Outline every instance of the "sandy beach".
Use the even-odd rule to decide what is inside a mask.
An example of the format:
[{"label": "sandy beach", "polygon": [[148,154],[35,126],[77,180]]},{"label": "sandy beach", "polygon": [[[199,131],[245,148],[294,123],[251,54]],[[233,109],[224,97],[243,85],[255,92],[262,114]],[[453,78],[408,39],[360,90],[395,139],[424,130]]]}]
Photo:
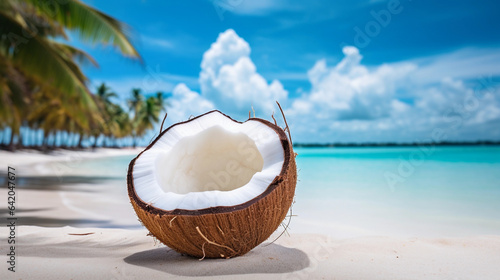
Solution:
[{"label": "sandy beach", "polygon": [[[0,152],[1,172],[6,173],[8,166],[15,167],[18,185],[16,189],[15,273],[8,270],[9,264],[4,260],[0,272],[0,279],[169,279],[198,277],[212,279],[457,279],[499,279],[500,271],[500,236],[478,235],[463,237],[413,237],[366,235],[343,237],[323,231],[315,233],[308,230],[307,223],[300,216],[293,220],[288,235],[284,235],[275,242],[270,244],[281,228],[269,240],[243,256],[227,260],[201,260],[181,255],[159,243],[147,235],[148,231],[139,224],[126,195],[125,180],[108,179],[105,169],[101,174],[90,177],[85,172],[84,163],[90,159],[102,159],[120,156],[124,157],[136,155],[140,149],[100,149],[96,151],[73,152],[69,151],[56,152],[46,155],[35,152]],[[3,241],[0,245],[3,259],[7,260],[10,249],[6,239],[10,234],[10,228],[2,226],[0,232]],[[6,180],[3,174],[0,198],[3,204],[1,215],[6,226],[9,214],[5,207],[7,199]]]}]

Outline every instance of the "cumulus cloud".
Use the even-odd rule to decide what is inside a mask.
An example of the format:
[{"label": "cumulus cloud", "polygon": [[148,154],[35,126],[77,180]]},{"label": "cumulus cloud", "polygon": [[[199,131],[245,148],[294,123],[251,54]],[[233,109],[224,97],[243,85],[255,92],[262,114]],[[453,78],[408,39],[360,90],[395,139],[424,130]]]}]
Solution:
[{"label": "cumulus cloud", "polygon": [[[273,112],[275,101],[286,101],[288,93],[277,79],[268,84],[265,78],[258,73],[255,65],[250,58],[251,49],[248,43],[236,34],[235,30],[229,29],[219,35],[217,39],[204,54],[201,64],[201,70],[199,78],[201,93],[194,99],[192,94],[197,94],[182,84],[172,99],[175,103],[178,100],[190,100],[190,105],[199,102],[208,108],[208,104],[237,118],[246,116],[252,106],[259,115],[269,115]],[[172,106],[172,111],[179,116],[189,117],[183,108]],[[189,95],[188,99],[185,95]]]},{"label": "cumulus cloud", "polygon": [[202,97],[197,93],[191,90],[183,83],[179,84],[173,89],[171,98],[169,100],[170,106],[175,110],[169,110],[169,120],[175,122],[182,121],[188,119],[192,115],[196,116],[202,114],[215,108],[214,104],[208,100]]},{"label": "cumulus cloud", "polygon": [[500,131],[496,127],[500,125],[500,95],[497,84],[489,80],[483,88],[478,88],[450,74],[454,71],[439,71],[439,56],[429,60],[423,59],[371,66],[362,64],[362,56],[357,48],[348,46],[343,48],[344,58],[334,65],[328,66],[325,59],[317,61],[306,74],[311,86],[309,91],[301,91],[299,97],[289,98],[288,92],[278,80],[268,81],[260,74],[250,57],[251,46],[233,30],[229,29],[219,35],[217,39],[203,55],[199,77],[200,93],[193,91],[185,84],[179,84],[173,89],[169,113],[171,121],[186,120],[189,116],[200,114],[212,109],[219,109],[238,119],[244,119],[252,105],[259,116],[268,116],[273,112],[276,100],[288,105],[286,112],[295,139],[300,142],[331,142],[412,141],[429,140],[433,129],[444,128],[449,138],[441,140],[468,140],[500,138]]},{"label": "cumulus cloud", "polygon": [[440,82],[444,75],[456,79],[468,79],[481,77],[500,76],[500,67],[498,67],[500,60],[500,52],[498,48],[465,48],[453,52],[425,57],[412,60],[413,63],[420,65],[419,70],[416,74],[415,78],[424,83]]},{"label": "cumulus cloud", "polygon": [[357,48],[348,46],[343,48],[344,58],[334,66],[329,67],[324,60],[319,60],[308,72],[308,78],[312,89],[293,101],[287,112],[292,120],[292,128],[298,135],[298,141],[309,141],[313,140],[321,142],[346,141],[362,142],[367,141],[418,141],[430,136],[436,127],[442,127],[448,130],[448,140],[464,139],[473,140],[482,137],[468,132],[475,130],[477,125],[492,127],[500,122],[500,105],[498,95],[491,92],[484,94],[459,79],[450,78],[444,73],[440,76],[435,72],[433,79],[420,79],[421,66],[414,62],[406,62],[367,67],[361,63],[362,57]]},{"label": "cumulus cloud", "polygon": [[325,60],[320,60],[307,72],[312,88],[310,93],[296,100],[292,104],[291,114],[308,114],[314,111],[319,119],[340,120],[367,120],[390,116],[392,111],[400,111],[404,109],[404,105],[393,101],[398,89],[404,86],[410,74],[415,70],[416,66],[411,64],[402,64],[394,66],[384,65],[371,70],[360,64],[362,57],[356,47],[344,47],[343,52],[345,56],[338,64],[332,67],[328,67]]},{"label": "cumulus cloud", "polygon": [[247,112],[252,106],[258,111],[262,113],[271,113],[276,100],[286,100],[288,93],[280,82],[276,80],[269,83],[257,72],[257,68],[250,58],[250,46],[231,29],[229,29],[219,35],[215,43],[212,44],[209,50],[204,53],[201,65],[200,82],[202,95],[207,98],[214,101],[217,106],[225,109],[230,113],[242,114],[240,112]]}]

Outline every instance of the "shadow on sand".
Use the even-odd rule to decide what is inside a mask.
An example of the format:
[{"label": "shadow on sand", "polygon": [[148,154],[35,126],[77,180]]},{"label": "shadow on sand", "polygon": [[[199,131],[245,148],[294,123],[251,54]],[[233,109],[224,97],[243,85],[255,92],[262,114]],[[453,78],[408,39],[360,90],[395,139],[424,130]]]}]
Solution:
[{"label": "shadow on sand", "polygon": [[[269,274],[288,273],[301,270],[307,268],[310,262],[308,256],[302,251],[297,249],[284,247],[276,244],[258,246],[257,248],[242,256],[230,259],[205,259],[201,262],[196,258],[191,257],[180,254],[171,249],[163,247],[136,253],[125,258],[124,261],[129,264],[148,268],[175,275],[191,277],[202,276],[210,276],[265,273]],[[192,269],[195,264],[197,269]]]},{"label": "shadow on sand", "polygon": [[[101,177],[79,176],[28,176],[18,176],[16,179],[16,188],[19,188],[29,190],[62,190],[69,191],[92,192],[91,190],[82,189],[80,185],[85,184],[94,185],[98,185],[109,182],[122,181],[112,177],[107,177],[99,176]],[[0,172],[0,186],[6,187],[7,183],[7,178],[6,174]]]}]

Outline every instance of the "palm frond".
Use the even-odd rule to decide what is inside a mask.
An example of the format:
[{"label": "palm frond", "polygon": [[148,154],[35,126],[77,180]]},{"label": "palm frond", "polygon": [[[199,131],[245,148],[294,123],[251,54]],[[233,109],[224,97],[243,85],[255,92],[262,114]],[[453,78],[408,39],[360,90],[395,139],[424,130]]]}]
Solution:
[{"label": "palm frond", "polygon": [[[30,76],[36,81],[41,84],[45,84],[58,89],[66,95],[71,96],[81,96],[86,106],[95,107],[95,105],[89,94],[85,85],[86,78],[77,66],[62,55],[60,51],[52,45],[50,41],[42,37],[35,36],[33,38],[20,42],[12,48],[12,42],[7,38],[0,39],[0,48],[7,49],[7,53],[11,54],[11,59],[16,66],[24,73]],[[27,31],[13,19],[1,12],[0,13],[0,34],[22,34]],[[33,57],[37,57],[36,61]]]},{"label": "palm frond", "polygon": [[126,25],[112,17],[105,14],[77,0],[52,1],[51,5],[47,5],[45,0],[24,0],[38,9],[39,12],[47,15],[59,23],[66,28],[78,32],[82,41],[89,42],[93,44],[100,43],[112,45],[118,48],[123,55],[141,59],[140,55],[132,44],[130,38],[130,28]]},{"label": "palm frond", "polygon": [[84,51],[69,45],[52,41],[52,45],[53,44],[62,51],[64,51],[69,57],[74,59],[79,63],[83,65],[88,64],[90,64],[96,67],[99,67],[99,65],[95,59],[87,53]]}]

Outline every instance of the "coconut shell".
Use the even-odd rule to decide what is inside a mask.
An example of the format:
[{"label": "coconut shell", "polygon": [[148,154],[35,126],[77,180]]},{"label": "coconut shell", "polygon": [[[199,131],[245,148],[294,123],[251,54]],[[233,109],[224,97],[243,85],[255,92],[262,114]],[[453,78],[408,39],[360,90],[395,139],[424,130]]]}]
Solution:
[{"label": "coconut shell", "polygon": [[267,239],[279,226],[286,216],[293,201],[297,179],[297,172],[293,148],[283,129],[276,125],[263,119],[253,118],[248,120],[259,121],[273,129],[278,134],[284,153],[284,162],[281,172],[273,181],[262,194],[245,203],[233,206],[222,206],[196,210],[177,209],[170,211],[163,210],[146,203],[137,196],[134,186],[133,170],[136,159],[140,157],[142,153],[152,147],[161,136],[178,123],[165,130],[142,152],[130,162],[127,179],[128,193],[132,205],[140,220],[153,236],[169,247],[180,253],[200,258],[228,258],[243,255]]}]

